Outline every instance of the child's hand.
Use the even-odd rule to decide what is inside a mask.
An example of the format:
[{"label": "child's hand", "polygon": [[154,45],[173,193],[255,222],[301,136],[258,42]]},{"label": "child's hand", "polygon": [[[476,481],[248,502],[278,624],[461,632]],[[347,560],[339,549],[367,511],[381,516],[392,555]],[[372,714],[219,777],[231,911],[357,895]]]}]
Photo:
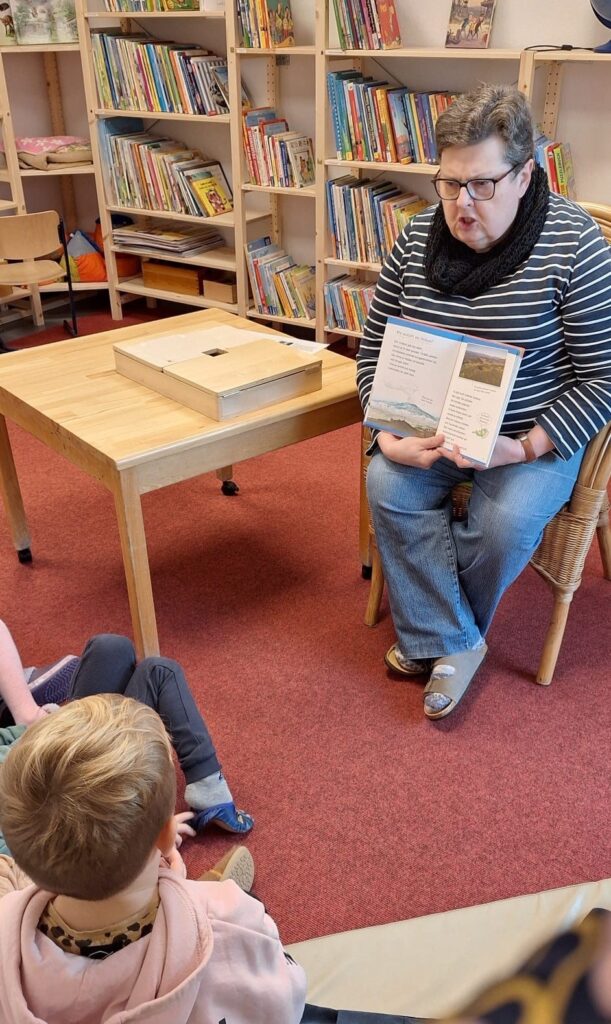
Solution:
[{"label": "child's hand", "polygon": [[175,847],[169,854],[164,855],[165,859],[170,870],[174,871],[181,877],[187,879],[187,870],[183,860],[180,854]]},{"label": "child's hand", "polygon": [[193,818],[193,811],[186,811],[175,815],[174,817],[176,830],[175,841],[176,850],[181,847],[183,840],[183,836],[195,837],[197,834],[195,830],[186,823]]}]

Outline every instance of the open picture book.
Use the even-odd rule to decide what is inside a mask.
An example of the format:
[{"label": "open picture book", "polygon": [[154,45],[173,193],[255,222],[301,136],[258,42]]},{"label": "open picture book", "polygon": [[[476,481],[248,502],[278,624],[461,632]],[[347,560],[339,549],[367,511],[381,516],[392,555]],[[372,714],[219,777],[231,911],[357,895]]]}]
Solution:
[{"label": "open picture book", "polygon": [[385,330],[365,418],[366,425],[401,436],[429,437],[441,432],[445,437],[444,447],[450,450],[457,444],[463,456],[480,465],[487,466],[492,454],[523,353],[521,348],[482,339],[405,319],[390,316]]}]

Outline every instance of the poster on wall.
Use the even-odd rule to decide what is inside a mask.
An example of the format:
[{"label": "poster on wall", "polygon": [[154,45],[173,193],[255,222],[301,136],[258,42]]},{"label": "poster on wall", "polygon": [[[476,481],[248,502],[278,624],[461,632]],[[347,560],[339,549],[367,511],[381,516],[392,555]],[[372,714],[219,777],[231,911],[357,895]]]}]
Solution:
[{"label": "poster on wall", "polygon": [[469,0],[452,0],[445,46],[451,48],[487,48],[489,44],[491,28],[496,0],[484,0],[480,3],[474,3]]},{"label": "poster on wall", "polygon": [[20,45],[78,42],[78,36],[74,0],[10,0],[10,5],[16,41]]}]

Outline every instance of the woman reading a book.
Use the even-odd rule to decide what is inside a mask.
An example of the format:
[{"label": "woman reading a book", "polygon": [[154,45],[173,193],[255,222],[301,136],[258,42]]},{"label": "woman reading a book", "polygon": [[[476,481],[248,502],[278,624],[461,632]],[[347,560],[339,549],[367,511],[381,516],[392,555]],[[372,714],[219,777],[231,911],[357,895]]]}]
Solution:
[{"label": "woman reading a book", "polygon": [[[384,430],[374,434],[367,486],[397,639],[385,656],[387,666],[404,676],[428,676],[423,709],[428,718],[442,718],[455,708],[487,654],[485,638],[501,596],[530,560],[545,526],[570,497],[587,442],[611,419],[611,251],[593,220],[574,203],[549,191],[546,176],[533,160],[533,123],[526,99],[511,86],[484,85],[460,98],[439,117],[436,128],[440,165],[434,184],[441,202],[413,218],[400,235],[381,272],[358,356],[358,381],[362,405],[366,408],[388,316],[400,316],[525,349],[489,466],[478,470],[457,449],[443,449],[444,436],[399,438]],[[467,520],[451,521],[451,492],[456,483],[472,482]]]}]

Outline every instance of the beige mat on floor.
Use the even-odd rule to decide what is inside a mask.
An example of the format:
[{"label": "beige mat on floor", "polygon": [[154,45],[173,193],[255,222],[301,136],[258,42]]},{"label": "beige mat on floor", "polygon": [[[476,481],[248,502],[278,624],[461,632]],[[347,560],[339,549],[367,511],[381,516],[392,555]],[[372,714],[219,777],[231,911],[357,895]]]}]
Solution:
[{"label": "beige mat on floor", "polygon": [[606,880],[558,889],[391,924],[322,937],[288,946],[288,951],[307,970],[309,1002],[335,1008],[438,1017],[459,1009],[485,985],[515,969],[530,953],[550,937],[582,919],[595,906],[611,909],[611,878]]}]

